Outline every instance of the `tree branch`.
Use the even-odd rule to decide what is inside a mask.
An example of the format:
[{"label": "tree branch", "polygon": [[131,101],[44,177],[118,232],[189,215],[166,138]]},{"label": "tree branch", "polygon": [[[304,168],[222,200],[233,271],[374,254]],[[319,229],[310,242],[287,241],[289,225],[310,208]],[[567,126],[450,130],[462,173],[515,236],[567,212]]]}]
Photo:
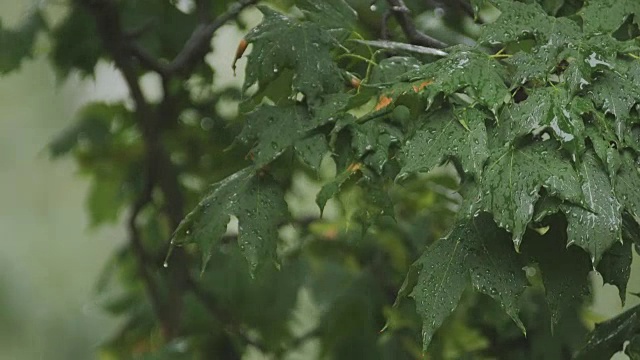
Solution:
[{"label": "tree branch", "polygon": [[427,47],[442,48],[449,46],[447,44],[429,36],[421,32],[417,29],[413,20],[409,14],[410,12],[402,0],[387,0],[395,17],[408,39],[410,43]]},{"label": "tree branch", "polygon": [[146,289],[153,311],[161,322],[162,332],[166,335],[171,333],[171,323],[165,318],[159,290],[151,274],[147,268],[147,264],[148,256],[144,248],[137,225],[136,221],[139,214],[144,208],[148,204],[152,201],[152,191],[153,185],[151,181],[147,181],[139,198],[134,203],[131,208],[131,212],[128,219],[129,241],[138,264],[138,272]]},{"label": "tree branch", "polygon": [[239,0],[230,6],[228,10],[219,16],[210,23],[202,23],[197,26],[183,48],[173,61],[168,66],[169,73],[175,74],[179,73],[183,74],[188,72],[200,59],[210,51],[210,44],[213,34],[228,21],[234,18],[243,10],[247,7],[256,3],[259,0]]},{"label": "tree branch", "polygon": [[[147,261],[148,257],[141,241],[136,221],[137,216],[143,207],[154,202],[151,195],[155,186],[159,186],[165,195],[165,200],[175,201],[175,205],[166,206],[169,218],[173,226],[177,226],[182,217],[183,202],[177,178],[173,178],[172,164],[162,145],[160,135],[162,129],[158,126],[157,115],[144,97],[138,79],[133,57],[130,39],[123,31],[117,6],[113,0],[85,0],[81,2],[95,19],[99,35],[106,50],[112,57],[116,67],[122,73],[134,103],[134,112],[145,146],[145,163],[146,167],[144,171],[145,187],[138,201],[133,204],[131,216],[129,220],[130,243],[138,261],[140,270],[140,274],[145,285],[166,339],[171,339],[178,335],[181,309],[180,302],[181,294],[172,291],[170,298],[165,301],[161,297],[156,284],[147,268],[151,265]],[[171,290],[180,289],[179,279],[172,273],[173,278],[169,282]],[[185,270],[176,269],[176,274],[182,274]],[[149,64],[153,58],[149,57]]]}]

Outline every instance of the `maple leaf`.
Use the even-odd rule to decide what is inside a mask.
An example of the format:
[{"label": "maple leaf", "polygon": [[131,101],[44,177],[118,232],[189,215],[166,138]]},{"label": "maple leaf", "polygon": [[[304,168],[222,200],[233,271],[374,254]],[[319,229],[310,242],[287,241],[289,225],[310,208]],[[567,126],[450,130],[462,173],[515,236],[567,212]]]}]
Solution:
[{"label": "maple leaf", "polygon": [[441,110],[421,116],[417,121],[422,124],[413,136],[406,141],[402,148],[403,166],[398,177],[402,178],[411,173],[431,170],[449,157],[455,157],[462,165],[463,170],[478,178],[481,176],[484,164],[489,155],[485,123],[486,115],[480,111],[472,108],[454,111],[450,110]]},{"label": "maple leaf", "polygon": [[575,156],[584,150],[584,124],[576,110],[578,103],[573,102],[569,94],[561,89],[549,87],[531,89],[527,99],[512,106],[505,107],[501,114],[498,128],[500,135],[504,142],[511,143],[525,135],[535,132],[540,132],[544,128],[548,129],[563,146]]},{"label": "maple leaf", "polygon": [[541,277],[544,285],[545,295],[551,314],[552,325],[556,325],[565,315],[574,313],[582,305],[589,292],[589,283],[588,274],[593,268],[586,253],[579,248],[566,246],[566,233],[562,227],[557,225],[562,224],[561,220],[552,223],[548,232],[542,235],[534,231],[529,232],[529,241],[524,242],[521,249],[523,255],[531,259],[531,263],[537,264],[541,272]]},{"label": "maple leaf", "polygon": [[525,329],[518,317],[518,298],[527,286],[526,276],[522,270],[523,265],[511,246],[508,234],[497,227],[490,216],[483,215],[459,221],[448,236],[435,242],[412,266],[399,292],[395,307],[407,296],[412,297],[416,303],[416,308],[422,320],[422,333],[424,350],[428,346],[435,331],[455,308],[464,290],[471,285],[478,291],[490,296],[496,300],[522,329]]},{"label": "maple leaf", "polygon": [[634,0],[589,0],[579,13],[583,20],[583,28],[586,33],[612,33],[618,29],[625,21],[629,16],[636,15],[640,15],[640,3]]},{"label": "maple leaf", "polygon": [[621,239],[621,226],[622,218],[621,211],[622,207],[615,195],[607,174],[602,169],[602,164],[590,150],[585,156],[579,168],[586,207],[590,210],[577,206],[564,204],[560,207],[566,214],[568,221],[567,231],[568,235],[568,244],[575,244],[585,249],[591,256],[594,267],[598,263],[604,252]]},{"label": "maple leaf", "polygon": [[5,29],[0,20],[0,48],[4,49],[0,54],[0,74],[4,74],[15,70],[19,68],[23,60],[33,56],[33,48],[36,36],[40,31],[45,29],[46,25],[44,19],[39,11],[33,11],[21,21],[15,29]]},{"label": "maple leaf", "polygon": [[606,71],[599,76],[590,88],[589,94],[597,107],[602,109],[605,114],[609,113],[615,116],[615,132],[619,140],[624,141],[624,135],[629,124],[630,112],[633,106],[640,101],[640,89],[633,83],[623,76],[613,71]]},{"label": "maple leaf", "polygon": [[308,0],[298,0],[295,5],[301,9],[304,14],[313,22],[322,26],[328,29],[337,30],[341,31],[354,28],[358,17],[356,12],[343,0],[326,0],[322,1]]},{"label": "maple leaf", "polygon": [[293,70],[294,74],[292,81],[292,93],[300,92],[306,96],[309,101],[313,102],[322,94],[336,93],[342,89],[343,81],[340,68],[334,63],[331,52],[338,45],[337,40],[333,37],[321,26],[311,22],[301,22],[287,17],[265,6],[258,6],[264,16],[263,21],[246,36],[247,43],[253,44],[253,48],[248,58],[245,83],[242,87],[245,91],[255,84],[263,87],[277,78],[287,69]]},{"label": "maple leaf", "polygon": [[326,139],[323,135],[310,133],[310,131],[328,122],[331,118],[313,118],[306,108],[301,105],[294,104],[287,107],[281,106],[262,105],[246,116],[246,123],[238,138],[242,142],[255,145],[252,150],[252,156],[256,166],[261,167],[269,163],[290,147],[294,147],[297,154],[309,165],[317,170],[320,165],[321,158],[329,149]]},{"label": "maple leaf", "polygon": [[395,99],[403,95],[417,94],[426,100],[428,107],[440,93],[447,96],[458,92],[462,92],[468,95],[475,101],[495,113],[502,104],[510,99],[510,95],[504,82],[504,72],[497,62],[484,53],[476,50],[462,47],[452,49],[449,56],[434,62],[421,66],[402,75],[402,82],[385,90],[384,96]]},{"label": "maple leaf", "polygon": [[534,206],[539,197],[539,190],[543,187],[549,192],[563,199],[577,204],[583,202],[583,196],[578,175],[569,162],[557,152],[552,141],[535,142],[522,148],[506,148],[501,152],[494,153],[486,166],[484,174],[480,182],[480,186],[482,194],[482,208],[493,214],[496,221],[499,225],[512,233],[515,246],[519,247],[523,235],[534,213]]},{"label": "maple leaf", "polygon": [[176,230],[171,243],[178,246],[190,243],[197,244],[202,255],[202,267],[203,271],[211,257],[211,253],[226,232],[228,224],[232,215],[237,217],[239,222],[238,241],[241,250],[248,262],[250,270],[254,273],[259,270],[260,266],[270,261],[276,261],[276,246],[278,239],[278,227],[288,219],[288,208],[284,198],[284,190],[268,175],[258,176],[253,167],[248,167],[213,185],[212,189],[186,217],[180,224]]}]

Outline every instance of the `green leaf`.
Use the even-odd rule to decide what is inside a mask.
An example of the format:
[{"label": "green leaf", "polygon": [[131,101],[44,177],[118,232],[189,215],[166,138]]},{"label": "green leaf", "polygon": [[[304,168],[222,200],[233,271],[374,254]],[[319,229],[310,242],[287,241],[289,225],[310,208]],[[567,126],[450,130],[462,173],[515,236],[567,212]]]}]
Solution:
[{"label": "green leaf", "polygon": [[543,9],[537,4],[526,4],[521,2],[511,1],[500,1],[498,7],[501,12],[500,17],[492,24],[483,26],[483,30],[479,40],[480,43],[496,45],[525,39],[533,36],[537,43],[542,45],[548,43],[552,48],[557,49],[568,39],[579,37],[580,33],[580,28],[576,23],[566,18],[558,18],[547,15]]},{"label": "green leaf", "polygon": [[300,22],[287,17],[265,6],[258,6],[264,15],[263,21],[246,36],[246,40],[254,46],[248,58],[245,83],[243,87],[245,91],[250,87],[255,84],[262,88],[274,80],[286,69],[294,70],[295,75],[292,81],[292,93],[302,92],[309,102],[314,102],[323,94],[335,93],[342,89],[343,83],[340,70],[334,62],[331,55],[331,50],[337,46],[336,40],[318,25],[308,22]]},{"label": "green leaf", "polygon": [[602,275],[604,282],[614,285],[618,288],[620,298],[623,306],[626,300],[626,290],[631,271],[632,254],[631,247],[632,241],[626,240],[623,242],[616,242],[603,256],[597,267],[597,271]]},{"label": "green leaf", "polygon": [[548,305],[551,312],[552,326],[556,325],[566,316],[577,312],[589,293],[589,287],[588,274],[592,267],[587,255],[584,251],[576,247],[566,247],[566,235],[564,229],[565,223],[556,216],[549,223],[549,231],[542,236],[532,231],[528,232],[528,241],[524,242],[522,248],[522,253],[530,258],[540,268]]},{"label": "green leaf", "polygon": [[584,150],[584,125],[580,117],[573,108],[574,104],[566,92],[558,88],[546,87],[532,90],[527,99],[512,106],[505,107],[502,113],[498,128],[502,138],[509,143],[533,132],[538,132],[545,128],[549,129],[557,140],[561,142],[563,146],[575,156]]},{"label": "green leaf", "polygon": [[397,127],[379,119],[375,119],[361,124],[351,124],[347,127],[350,131],[352,138],[352,146],[356,157],[363,159],[363,163],[370,167],[379,174],[382,174],[383,169],[389,160],[391,147],[401,142],[403,138],[403,134]]},{"label": "green leaf", "polygon": [[482,214],[473,221],[474,227],[470,237],[476,241],[472,246],[471,254],[467,259],[470,270],[472,284],[476,290],[490,296],[498,303],[520,328],[524,332],[524,326],[519,317],[519,297],[529,285],[523,267],[523,263],[514,251],[508,234],[497,227],[488,214]]},{"label": "green leaf", "polygon": [[422,64],[417,59],[410,57],[393,56],[382,60],[378,64],[378,66],[374,67],[371,73],[370,80],[371,84],[383,84],[395,82],[401,76],[407,72],[415,69]]},{"label": "green leaf", "polygon": [[4,28],[0,20],[0,49],[4,49],[0,53],[0,74],[5,74],[18,69],[24,59],[32,58],[33,54],[33,48],[37,35],[41,30],[45,30],[46,26],[45,22],[39,11],[33,11],[28,14],[18,25],[15,29],[10,29]]},{"label": "green leaf", "polygon": [[527,281],[517,256],[511,247],[508,234],[497,227],[491,218],[485,214],[475,218],[463,220],[456,225],[451,233],[445,238],[437,241],[428,249],[421,256],[413,265],[399,293],[399,299],[405,296],[412,286],[409,296],[415,299],[417,310],[423,322],[422,332],[423,344],[425,351],[434,333],[456,306],[463,292],[470,283],[478,290],[494,298],[516,322],[519,326],[523,327],[518,317],[518,298],[527,286]]},{"label": "green leaf", "polygon": [[350,166],[344,171],[339,174],[333,179],[322,187],[316,197],[316,203],[322,212],[328,200],[335,196],[340,190],[344,183],[357,173],[360,168],[363,165],[359,163],[355,163]]},{"label": "green leaf", "polygon": [[391,88],[387,91],[391,98],[404,94],[420,93],[430,105],[438,94],[448,96],[458,92],[463,92],[480,104],[495,113],[502,104],[510,99],[510,95],[504,82],[504,75],[503,70],[499,63],[486,54],[479,51],[461,47],[452,49],[449,56],[411,71],[402,76],[402,80],[410,83],[402,83]]},{"label": "green leaf", "polygon": [[615,353],[621,350],[625,341],[630,339],[640,333],[640,306],[636,306],[609,320],[597,325],[595,329],[591,333],[586,344],[573,358],[577,360],[604,359],[608,359]]},{"label": "green leaf", "polygon": [[[614,139],[610,139],[608,142],[595,127],[590,126],[586,131],[596,154],[602,163],[606,165],[608,175],[612,184],[615,184],[616,180],[616,176],[621,165],[621,159],[620,154],[616,148],[612,144]],[[623,194],[623,192],[615,192],[618,194]],[[622,197],[618,196],[619,200]]]},{"label": "green leaf", "polygon": [[565,1],[566,0],[535,0],[539,3],[540,3],[544,10],[549,14],[555,16],[559,9],[564,5]]},{"label": "green leaf", "polygon": [[321,117],[311,118],[307,108],[301,105],[278,106],[263,105],[246,115],[246,122],[242,132],[238,135],[238,139],[246,144],[253,145],[252,156],[256,166],[261,167],[269,163],[290,147],[295,146],[296,151],[304,161],[317,170],[321,159],[327,151],[326,139],[322,136],[306,137],[310,131],[334,119]]},{"label": "green leaf", "polygon": [[535,142],[522,148],[507,148],[503,151],[495,153],[489,161],[485,169],[484,175],[480,182],[483,209],[492,213],[498,224],[513,234],[514,245],[518,248],[527,226],[532,218],[535,203],[539,198],[539,190],[543,187],[550,193],[562,199],[576,203],[583,203],[583,198],[578,175],[569,162],[555,149],[552,140],[543,142]]},{"label": "green leaf", "polygon": [[474,233],[470,228],[463,226],[455,227],[451,234],[445,238],[437,241],[430,248],[425,251],[412,267],[417,269],[417,277],[415,286],[409,295],[415,300],[418,313],[422,320],[422,339],[425,350],[429,344],[434,333],[442,324],[446,318],[456,307],[464,290],[467,286],[469,274],[464,262],[468,254],[462,242]]},{"label": "green leaf", "polygon": [[279,107],[267,105],[262,105],[252,112],[246,115],[246,122],[242,131],[238,136],[239,140],[250,145],[254,142],[256,143],[252,150],[253,159],[257,167],[261,167],[269,163],[288,148],[294,145],[294,143],[304,135],[303,127],[309,124],[310,121],[308,112],[305,107],[296,105],[284,107],[284,106]]},{"label": "green leaf", "polygon": [[189,243],[197,244],[202,254],[202,270],[206,267],[212,252],[219,243],[226,230],[231,215],[238,217],[239,224],[238,243],[245,257],[248,261],[250,270],[255,273],[261,265],[271,262],[276,260],[276,246],[278,239],[278,228],[288,219],[288,209],[284,197],[284,190],[268,175],[262,175],[256,174],[254,168],[248,167],[215,184],[213,188],[185,218],[176,230],[171,244],[182,245]]},{"label": "green leaf", "polygon": [[640,3],[634,0],[589,0],[579,13],[583,20],[583,29],[585,33],[612,33],[620,27],[630,15],[640,15]]},{"label": "green leaf", "polygon": [[631,109],[640,99],[640,89],[633,83],[624,77],[612,71],[606,71],[593,82],[589,95],[593,100],[596,106],[604,110],[605,114],[611,114],[615,116],[615,126],[614,124],[615,133],[620,140],[624,142],[624,135],[627,130]]},{"label": "green leaf", "polygon": [[295,151],[302,161],[316,171],[319,171],[323,157],[330,151],[326,138],[323,134],[316,134],[309,137],[297,141],[294,146]]},{"label": "green leaf", "polygon": [[578,206],[566,204],[561,205],[561,209],[565,212],[568,220],[567,232],[568,236],[568,245],[574,244],[584,249],[590,254],[593,264],[597,265],[604,253],[616,242],[621,241],[621,229],[622,223],[621,206],[614,193],[608,177],[604,171],[601,164],[592,151],[586,153],[579,168],[586,207],[590,210]]},{"label": "green leaf", "polygon": [[95,66],[103,53],[102,45],[98,35],[94,18],[83,7],[74,7],[61,23],[52,30],[51,37],[54,41],[50,55],[51,60],[61,78],[65,77],[73,70],[77,70],[83,75],[89,75],[93,74]]},{"label": "green leaf", "polygon": [[615,192],[624,209],[635,216],[640,216],[640,174],[637,163],[629,152],[625,151],[620,158],[621,160],[620,170],[615,177]]},{"label": "green leaf", "polygon": [[485,125],[486,115],[482,112],[471,108],[457,111],[447,110],[442,110],[422,115],[417,120],[422,125],[412,137],[408,139],[402,148],[403,164],[399,177],[412,173],[429,171],[440,164],[449,157],[455,157],[462,165],[464,171],[478,178],[482,175],[483,166],[489,155],[487,144],[487,135]]},{"label": "green leaf", "polygon": [[355,28],[358,17],[356,12],[343,0],[326,0],[322,1],[306,0],[298,0],[296,3],[297,7],[312,21],[328,29],[346,30]]},{"label": "green leaf", "polygon": [[92,184],[87,203],[91,221],[91,226],[96,226],[106,222],[114,222],[118,220],[118,216],[126,200],[121,179],[108,178],[97,176]]},{"label": "green leaf", "polygon": [[629,355],[630,360],[640,360],[640,334],[633,336],[628,344],[625,349],[625,353],[628,357]]},{"label": "green leaf", "polygon": [[49,150],[52,157],[56,158],[65,155],[78,148],[95,150],[99,152],[105,152],[105,149],[114,145],[118,132],[112,131],[112,128],[117,127],[122,132],[132,125],[133,121],[131,112],[122,104],[107,104],[99,102],[85,105],[80,111],[74,124],[59,134],[49,145]]}]

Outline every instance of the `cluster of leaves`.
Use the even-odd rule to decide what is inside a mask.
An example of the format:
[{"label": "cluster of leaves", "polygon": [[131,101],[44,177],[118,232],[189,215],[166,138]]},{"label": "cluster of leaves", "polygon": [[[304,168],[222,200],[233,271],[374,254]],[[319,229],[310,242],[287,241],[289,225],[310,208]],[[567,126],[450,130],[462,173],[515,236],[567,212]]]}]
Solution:
[{"label": "cluster of leaves", "polygon": [[[119,219],[125,206],[130,207],[129,242],[115,255],[98,286],[108,312],[127,319],[123,328],[103,349],[105,355],[120,358],[239,358],[251,352],[341,358],[419,358],[425,349],[435,358],[481,357],[517,358],[607,358],[630,340],[626,353],[640,357],[640,315],[637,307],[601,325],[588,336],[579,310],[589,297],[588,274],[594,268],[626,298],[633,245],[640,246],[638,155],[640,151],[640,47],[638,43],[640,7],[635,0],[545,1],[474,0],[475,11],[500,11],[496,21],[483,25],[475,46],[449,46],[445,56],[383,52],[360,40],[376,36],[387,2],[328,0],[273,1],[259,7],[264,19],[245,38],[250,45],[243,88],[218,89],[213,81],[215,69],[203,62],[208,46],[189,62],[181,61],[210,19],[219,19],[247,1],[196,1],[197,10],[181,10],[171,1],[78,0],[71,3],[65,19],[49,27],[42,11],[35,11],[17,30],[0,29],[1,46],[13,50],[0,56],[0,74],[16,70],[32,53],[37,34],[46,31],[51,42],[50,59],[61,78],[73,72],[91,75],[98,61],[111,61],[124,73],[134,103],[90,104],[79,114],[77,122],[51,144],[53,156],[71,155],[93,182],[88,204],[94,226]],[[157,103],[147,102],[137,89],[139,78],[153,71],[162,77],[163,98]],[[324,182],[315,197],[317,208],[305,213],[293,205],[309,197],[297,186],[302,180]],[[219,107],[226,102],[239,102],[241,117],[223,115]],[[173,254],[162,266],[170,237]]]},{"label": "cluster of leaves", "polygon": [[[357,178],[356,185],[372,195],[374,208],[357,218],[365,229],[394,214],[387,188],[452,160],[460,176],[459,192],[465,197],[451,232],[425,250],[411,268],[396,302],[396,308],[410,297],[422,319],[422,339],[426,350],[434,333],[457,306],[468,286],[494,299],[523,331],[521,297],[531,283],[523,269],[537,268],[554,327],[581,307],[588,294],[587,272],[596,267],[606,282],[616,285],[624,303],[630,268],[632,243],[640,244],[637,220],[640,209],[638,160],[639,144],[638,28],[633,16],[640,16],[637,2],[600,0],[575,7],[506,1],[487,1],[501,12],[496,21],[484,26],[476,47],[460,46],[447,48],[448,55],[439,60],[398,57],[386,58],[367,72],[358,88],[347,90],[344,84],[354,66],[339,60],[358,54],[359,48],[348,40],[353,34],[355,14],[343,1],[327,1],[323,5],[302,1],[297,5],[307,15],[303,20],[290,18],[263,6],[264,20],[245,38],[254,47],[248,58],[245,91],[257,83],[259,89],[251,101],[261,104],[249,112],[240,140],[252,146],[253,167],[247,168],[248,175],[230,177],[206,197],[178,230],[173,243],[197,243],[205,255],[221,238],[228,215],[238,215],[242,250],[254,271],[264,262],[276,261],[277,229],[283,218],[283,194],[270,190],[274,185],[268,166],[284,154],[295,156],[317,172],[321,157],[330,151],[337,165],[338,175],[319,192],[317,201],[320,208],[350,179]],[[610,356],[638,325],[637,320],[624,320],[625,332],[614,345],[602,339],[602,326],[582,354],[587,356],[604,341]],[[206,225],[221,216],[225,220],[212,232]],[[238,200],[228,195],[229,188],[239,191]],[[247,196],[259,205],[246,208]],[[234,210],[219,206],[230,199]],[[492,48],[501,49],[496,55],[487,52]]]}]

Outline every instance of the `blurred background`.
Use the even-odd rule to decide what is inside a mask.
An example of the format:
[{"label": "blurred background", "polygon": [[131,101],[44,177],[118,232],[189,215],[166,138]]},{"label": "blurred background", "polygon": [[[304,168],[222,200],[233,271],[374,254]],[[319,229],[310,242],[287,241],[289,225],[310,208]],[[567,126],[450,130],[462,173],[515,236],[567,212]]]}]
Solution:
[{"label": "blurred background", "polygon": [[[92,228],[86,209],[86,198],[90,183],[78,171],[71,158],[53,161],[48,157],[47,144],[73,121],[75,112],[88,102],[98,99],[118,100],[127,96],[121,77],[111,66],[103,62],[99,63],[95,79],[74,76],[61,83],[45,57],[48,45],[45,37],[38,41],[35,59],[24,61],[19,71],[0,77],[0,220],[1,241],[0,260],[0,359],[91,359],[97,357],[96,348],[118,328],[119,321],[102,312],[94,292],[95,285],[111,253],[127,239],[122,223]],[[0,23],[5,27],[12,27],[22,19],[32,2],[0,1]],[[235,27],[227,26],[218,32],[214,41],[216,45],[234,47],[242,36]],[[234,78],[230,71],[218,73],[216,83],[223,85],[242,82],[242,75]],[[233,58],[226,56],[209,56],[208,61],[230,69]],[[146,91],[152,96],[157,84],[154,78],[143,79]],[[54,16],[62,17],[62,7],[51,6]]]},{"label": "blurred background", "polygon": [[[95,348],[118,328],[119,321],[104,314],[98,307],[93,288],[109,256],[125,239],[125,229],[119,225],[91,228],[85,208],[88,183],[77,170],[70,158],[53,162],[49,158],[45,147],[58,133],[72,122],[74,114],[84,103],[94,99],[120,99],[126,96],[119,75],[108,64],[100,63],[95,79],[74,77],[60,84],[43,55],[33,60],[25,61],[19,71],[0,78],[0,185],[0,224],[2,249],[0,253],[0,359],[95,359]],[[595,299],[591,309],[595,318],[602,320],[618,314],[622,309],[615,287],[602,284],[601,278],[593,273]],[[217,67],[230,69],[232,50],[241,37],[237,30],[229,26],[216,34],[216,48],[230,49],[207,59]],[[20,20],[30,2],[4,1],[0,3],[0,21],[9,28]],[[628,291],[640,293],[640,262],[636,256]],[[223,86],[233,82],[242,82],[242,77],[233,78],[230,71],[218,71],[215,83]],[[48,49],[46,39],[40,39],[38,48],[42,54]],[[148,78],[146,90],[153,93],[155,79]],[[636,297],[629,297],[625,309],[639,303]]]}]

